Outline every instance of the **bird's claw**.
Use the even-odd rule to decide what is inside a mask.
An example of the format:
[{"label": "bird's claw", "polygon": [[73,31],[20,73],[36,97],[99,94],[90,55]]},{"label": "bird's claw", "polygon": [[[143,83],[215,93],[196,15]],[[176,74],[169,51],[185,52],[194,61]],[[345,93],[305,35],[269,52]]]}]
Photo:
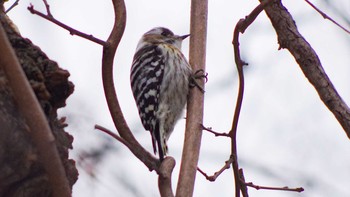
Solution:
[{"label": "bird's claw", "polygon": [[204,88],[199,85],[197,81],[196,80],[196,79],[205,78],[205,84],[208,80],[208,73],[207,73],[202,69],[200,69],[196,71],[191,77],[191,82],[190,84],[191,88],[196,87],[203,93],[205,92]]}]

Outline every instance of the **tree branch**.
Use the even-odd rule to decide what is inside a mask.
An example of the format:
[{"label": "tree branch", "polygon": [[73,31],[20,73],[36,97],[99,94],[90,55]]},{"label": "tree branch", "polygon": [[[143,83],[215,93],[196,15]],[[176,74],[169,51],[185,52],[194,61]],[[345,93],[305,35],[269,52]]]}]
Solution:
[{"label": "tree branch", "polygon": [[280,48],[286,48],[294,57],[306,77],[314,87],[318,93],[321,99],[328,108],[334,115],[343,128],[349,139],[350,137],[350,109],[342,99],[338,93],[324,70],[316,53],[310,45],[299,32],[292,17],[285,7],[282,4],[280,0],[279,0],[266,8],[265,9],[267,15],[270,19],[273,26],[277,34]]},{"label": "tree branch", "polygon": [[174,197],[174,195],[172,189],[171,179],[173,170],[175,165],[175,159],[169,156],[167,157],[165,157],[159,168],[159,172],[158,183],[159,190],[162,197]]},{"label": "tree branch", "polygon": [[[203,112],[204,94],[197,88],[192,88],[188,98],[187,106],[186,127],[184,143],[179,178],[176,193],[176,197],[184,197],[193,195],[194,186],[197,169],[202,133]],[[189,62],[194,72],[197,70],[201,70],[205,71],[206,40],[207,30],[207,20],[208,0],[191,0],[191,24],[190,31],[191,35],[190,40]],[[204,90],[204,79],[202,79],[199,84]]]},{"label": "tree branch", "polygon": [[201,125],[202,129],[211,133],[215,135],[215,137],[223,136],[226,137],[230,137],[229,133],[220,133],[213,130],[212,129],[211,127],[205,127],[202,123]]},{"label": "tree branch", "polygon": [[47,13],[48,16],[52,18],[53,18],[53,14],[52,16],[50,9],[50,6],[47,1],[48,0],[43,0],[43,2],[45,6]]},{"label": "tree branch", "polygon": [[17,0],[5,11],[6,15],[8,13],[15,7],[19,4],[19,0]]},{"label": "tree branch", "polygon": [[122,138],[115,133],[114,133],[108,129],[104,127],[99,125],[95,125],[95,129],[97,129],[109,135],[123,144],[130,149],[130,144]]},{"label": "tree branch", "polygon": [[251,182],[246,183],[247,186],[254,188],[257,190],[263,189],[266,190],[272,190],[287,191],[302,192],[305,190],[301,187],[297,188],[290,188],[286,186],[284,187],[276,187],[262,186],[256,185]]}]

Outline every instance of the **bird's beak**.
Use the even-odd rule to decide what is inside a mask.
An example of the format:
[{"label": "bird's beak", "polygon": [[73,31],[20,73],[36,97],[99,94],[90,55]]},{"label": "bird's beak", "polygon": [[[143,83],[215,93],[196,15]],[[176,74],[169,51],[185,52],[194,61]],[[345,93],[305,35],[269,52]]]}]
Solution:
[{"label": "bird's beak", "polygon": [[187,35],[180,36],[178,37],[182,40],[183,40],[190,36],[190,34],[185,34]]}]

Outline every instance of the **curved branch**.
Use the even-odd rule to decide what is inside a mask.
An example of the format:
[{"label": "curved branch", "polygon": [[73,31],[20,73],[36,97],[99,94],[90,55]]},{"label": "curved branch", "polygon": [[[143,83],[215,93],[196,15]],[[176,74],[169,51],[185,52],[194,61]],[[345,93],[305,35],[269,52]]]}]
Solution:
[{"label": "curved branch", "polygon": [[124,32],[126,21],[126,11],[125,4],[123,0],[113,0],[113,3],[115,15],[115,22],[112,31],[103,48],[102,69],[102,77],[105,94],[108,106],[115,126],[118,131],[120,136],[131,145],[129,148],[134,155],[138,158],[148,167],[150,171],[155,170],[158,172],[159,161],[152,155],[143,148],[136,140],[132,134],[130,129],[128,126],[122,113],[114,86],[113,77],[113,66],[115,53]]},{"label": "curved branch", "polygon": [[235,196],[238,197],[240,196],[241,187],[240,182],[239,175],[239,171],[237,151],[237,143],[236,139],[237,131],[239,116],[242,104],[244,92],[244,81],[243,66],[247,63],[245,63],[241,60],[239,46],[239,37],[240,29],[244,23],[244,19],[241,19],[236,25],[234,32],[233,41],[235,61],[236,63],[239,79],[239,85],[238,94],[237,98],[235,111],[232,124],[232,127],[229,133],[229,134],[231,138],[231,154],[233,158],[233,160],[232,164],[235,182]]},{"label": "curved branch", "polygon": [[278,41],[280,45],[280,48],[286,48],[294,57],[306,77],[314,87],[318,93],[321,99],[328,108],[334,115],[343,128],[349,139],[350,137],[350,109],[342,99],[338,93],[324,70],[316,53],[310,45],[299,32],[292,17],[285,7],[282,5],[281,1],[275,1],[272,5],[265,8],[265,10],[278,36]]},{"label": "curved branch", "polygon": [[265,7],[274,0],[265,0],[260,3],[249,15],[244,18],[246,19],[240,19],[236,25],[234,31],[232,45],[233,43],[235,61],[237,68],[239,79],[239,85],[238,94],[236,102],[236,106],[232,123],[232,126],[229,134],[231,138],[231,156],[233,160],[232,164],[235,182],[235,196],[238,197],[240,196],[240,191],[242,191],[243,196],[248,196],[247,191],[246,185],[241,180],[241,176],[244,175],[239,173],[239,168],[237,150],[237,138],[236,140],[237,132],[238,122],[244,94],[244,79],[243,66],[248,64],[241,59],[239,45],[239,33],[243,34],[250,24],[252,24],[258,15],[262,12]]}]

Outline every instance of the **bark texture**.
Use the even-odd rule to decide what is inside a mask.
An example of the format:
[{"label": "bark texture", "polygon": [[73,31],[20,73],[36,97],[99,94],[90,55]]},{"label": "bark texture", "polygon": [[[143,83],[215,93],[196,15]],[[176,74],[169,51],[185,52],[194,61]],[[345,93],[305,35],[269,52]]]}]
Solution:
[{"label": "bark texture", "polygon": [[[31,132],[17,107],[6,77],[3,71],[0,68],[0,196],[12,197],[19,196],[34,196],[38,197],[45,196],[52,196],[51,187],[49,183],[44,169],[39,159],[37,151],[28,133]],[[65,102],[68,97],[74,90],[74,85],[68,80],[69,72],[58,67],[57,63],[51,60],[36,46],[28,39],[23,38],[15,29],[5,14],[0,13],[0,21],[2,24],[31,85],[45,113],[50,126],[56,139],[56,144],[69,181],[70,187],[76,182],[78,174],[73,160],[68,159],[68,150],[72,148],[73,137],[64,131],[65,124],[63,119],[59,120],[57,117],[57,109],[65,106]]]},{"label": "bark texture", "polygon": [[349,139],[350,137],[350,109],[341,97],[337,91],[323,68],[320,60],[313,48],[311,46],[299,32],[293,18],[286,8],[282,4],[281,0],[277,0],[269,6],[265,8],[266,13],[270,20],[277,34],[280,48],[286,49],[292,54],[305,76],[314,87],[322,101],[333,114],[343,128]]}]

